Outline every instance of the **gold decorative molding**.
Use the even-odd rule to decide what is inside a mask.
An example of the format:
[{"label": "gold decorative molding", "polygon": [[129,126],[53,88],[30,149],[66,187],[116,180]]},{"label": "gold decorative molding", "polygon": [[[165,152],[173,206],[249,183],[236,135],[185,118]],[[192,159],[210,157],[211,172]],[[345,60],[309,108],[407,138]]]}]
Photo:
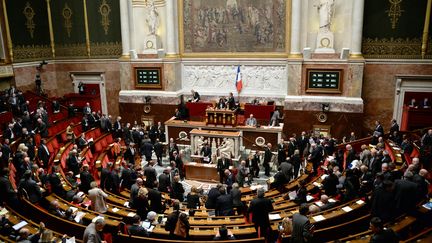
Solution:
[{"label": "gold decorative molding", "polygon": [[89,58],[91,54],[90,43],[89,29],[88,24],[88,18],[87,11],[86,0],[83,0],[84,16],[85,33],[86,43],[86,47],[87,55]]},{"label": "gold decorative molding", "polygon": [[121,42],[104,42],[102,43],[91,43],[92,57],[120,57],[122,53],[122,46]]},{"label": "gold decorative molding", "polygon": [[0,78],[13,77],[14,75],[13,69],[12,65],[3,65],[1,66],[0,67]]},{"label": "gold decorative molding", "polygon": [[389,0],[390,6],[389,10],[385,11],[388,13],[388,16],[392,25],[392,29],[396,29],[396,26],[399,19],[404,11],[404,10],[401,9],[401,2],[404,0]]},{"label": "gold decorative molding", "polygon": [[47,11],[49,27],[50,41],[52,56],[54,59],[55,57],[55,46],[54,35],[52,21],[51,11],[50,2],[52,0],[46,0],[47,4]]},{"label": "gold decorative molding", "polygon": [[15,60],[18,61],[30,61],[34,60],[47,59],[52,57],[52,51],[50,46],[48,45],[26,45],[22,46],[14,46],[14,50]]},{"label": "gold decorative molding", "polygon": [[99,8],[99,12],[101,15],[101,24],[104,30],[105,35],[107,35],[109,30],[110,24],[110,22],[109,15],[111,11],[111,7],[109,5],[106,1],[107,0],[103,0]]},{"label": "gold decorative molding", "polygon": [[[364,38],[362,44],[362,52],[365,58],[395,59],[421,59],[421,53],[422,39],[418,38],[384,38],[380,39],[376,38]],[[431,53],[426,53],[425,58],[432,58]],[[431,45],[429,42],[428,49],[431,50]]]},{"label": "gold decorative molding", "polygon": [[63,24],[66,30],[68,36],[70,39],[72,28],[72,23],[71,18],[73,13],[71,8],[69,7],[67,3],[65,3],[65,7],[64,5],[62,12],[62,15],[64,19],[64,24]]},{"label": "gold decorative molding", "polygon": [[69,57],[67,58],[74,57],[85,57],[87,56],[86,45],[83,43],[80,43],[76,44],[57,44],[56,48],[56,52],[58,57]]},{"label": "gold decorative molding", "polygon": [[5,23],[5,28],[7,40],[7,45],[9,56],[10,62],[13,62],[14,58],[13,47],[12,41],[10,33],[10,29],[9,24],[7,11],[6,4],[6,0],[3,0],[2,2],[3,12]]},{"label": "gold decorative molding", "polygon": [[34,31],[36,27],[36,25],[33,19],[35,15],[35,12],[30,3],[31,2],[27,2],[23,10],[23,13],[26,19],[25,25],[32,39],[34,38]]}]

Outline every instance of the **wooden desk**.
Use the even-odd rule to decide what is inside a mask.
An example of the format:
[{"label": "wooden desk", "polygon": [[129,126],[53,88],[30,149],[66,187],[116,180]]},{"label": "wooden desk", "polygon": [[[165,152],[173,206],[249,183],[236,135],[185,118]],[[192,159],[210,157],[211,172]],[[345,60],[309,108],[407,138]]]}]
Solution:
[{"label": "wooden desk", "polygon": [[218,182],[219,180],[219,176],[217,172],[217,169],[215,164],[204,164],[192,162],[188,162],[190,163],[185,163],[185,170],[186,178],[189,179],[194,179],[198,180],[214,182]]},{"label": "wooden desk", "polygon": [[232,110],[224,109],[207,108],[205,112],[206,112],[205,116],[206,120],[205,119],[207,125],[215,125],[232,126],[232,127],[236,126],[237,121],[236,112]]},{"label": "wooden desk", "polygon": [[202,121],[202,120],[205,116],[205,111],[209,106],[213,106],[213,103],[207,102],[187,102],[186,105],[189,111],[189,116],[191,120],[197,120]]}]

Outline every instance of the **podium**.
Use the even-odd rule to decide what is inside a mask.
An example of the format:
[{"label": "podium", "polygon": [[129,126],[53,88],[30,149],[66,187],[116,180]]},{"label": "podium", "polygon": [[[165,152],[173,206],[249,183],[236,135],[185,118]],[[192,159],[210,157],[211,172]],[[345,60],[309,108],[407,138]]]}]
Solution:
[{"label": "podium", "polygon": [[209,125],[213,125],[232,126],[232,127],[236,126],[237,121],[236,112],[231,110],[219,109],[211,108],[207,108],[206,111],[206,124]]}]

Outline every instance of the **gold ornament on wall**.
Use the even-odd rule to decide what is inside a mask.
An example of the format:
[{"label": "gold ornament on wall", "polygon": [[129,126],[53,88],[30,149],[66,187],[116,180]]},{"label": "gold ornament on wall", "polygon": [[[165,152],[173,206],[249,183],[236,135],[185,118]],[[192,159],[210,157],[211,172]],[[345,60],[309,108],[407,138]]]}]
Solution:
[{"label": "gold ornament on wall", "polygon": [[106,0],[103,0],[99,8],[99,12],[101,15],[101,24],[104,30],[106,36],[108,33],[108,32],[110,24],[109,13],[110,15],[111,10],[110,6],[107,4]]},{"label": "gold ornament on wall", "polygon": [[71,17],[73,12],[72,13],[72,9],[67,5],[69,4],[66,3],[62,11],[62,15],[64,19],[64,26],[67,32],[68,37],[70,38],[71,35],[72,25]]},{"label": "gold ornament on wall", "polygon": [[392,29],[396,29],[396,26],[399,18],[403,14],[401,13],[405,11],[401,9],[401,4],[402,0],[389,0],[390,5],[390,9],[386,11],[388,14],[388,16],[392,25]]},{"label": "gold ornament on wall", "polygon": [[35,15],[35,12],[33,8],[31,7],[30,2],[27,2],[25,7],[24,8],[23,13],[26,19],[26,23],[25,24],[27,29],[30,34],[31,38],[35,37],[34,36],[34,32],[36,25],[33,19]]}]

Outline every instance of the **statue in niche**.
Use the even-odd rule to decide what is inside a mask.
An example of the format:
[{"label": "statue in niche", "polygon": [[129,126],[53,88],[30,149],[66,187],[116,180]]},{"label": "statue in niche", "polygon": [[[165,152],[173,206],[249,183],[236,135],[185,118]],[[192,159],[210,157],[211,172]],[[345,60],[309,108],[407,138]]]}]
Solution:
[{"label": "statue in niche", "polygon": [[315,5],[316,6],[319,13],[319,26],[320,32],[330,32],[330,29],[334,12],[334,4],[335,0],[319,0],[319,4]]},{"label": "statue in niche", "polygon": [[148,8],[149,10],[148,17],[147,15],[146,22],[147,23],[149,30],[149,34],[152,35],[156,35],[157,30],[158,28],[159,22],[158,18],[159,14],[156,9],[155,5],[154,0],[150,0],[150,3]]}]

